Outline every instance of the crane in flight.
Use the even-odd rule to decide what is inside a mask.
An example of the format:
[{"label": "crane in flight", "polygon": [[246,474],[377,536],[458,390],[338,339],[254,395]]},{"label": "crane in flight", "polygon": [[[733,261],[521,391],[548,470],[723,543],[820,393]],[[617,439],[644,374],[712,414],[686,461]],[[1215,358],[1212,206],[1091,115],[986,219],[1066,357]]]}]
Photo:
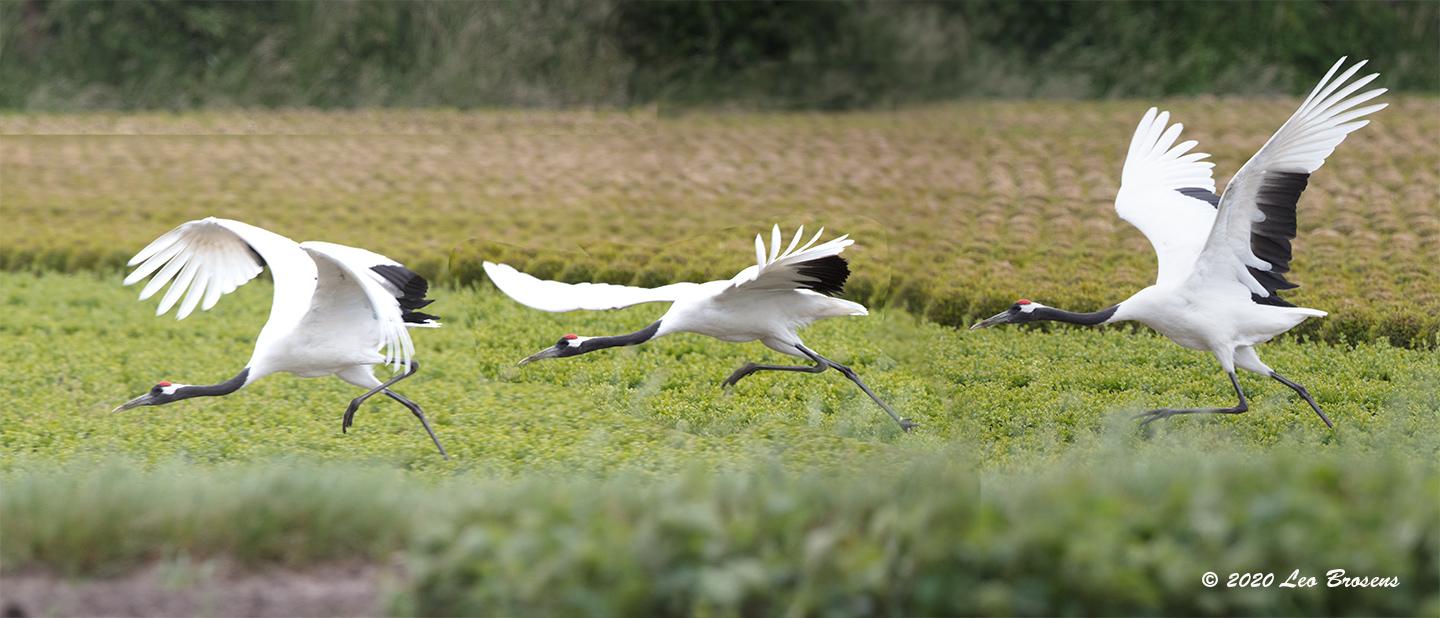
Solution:
[{"label": "crane in flight", "polygon": [[811,361],[814,365],[777,365],[748,363],[737,369],[722,384],[727,387],[758,371],[821,373],[832,368],[854,383],[907,432],[917,424],[902,417],[876,395],[852,369],[822,356],[804,344],[796,332],[818,319],[869,314],[863,305],[834,297],[841,293],[850,270],[840,253],[854,242],[843,236],[818,244],[823,228],[801,246],[803,225],[786,248],[781,252],[782,235],[778,226],[773,227],[768,251],[761,235],[755,236],[756,262],[729,279],[701,283],[685,282],[650,288],[598,283],[571,284],[537,279],[508,265],[486,262],[482,265],[491,281],[504,293],[521,304],[543,311],[610,310],[648,302],[673,303],[659,320],[634,333],[616,336],[586,337],[568,333],[550,346],[520,361],[521,365],[544,359],[570,357],[612,347],[636,345],[669,334],[684,332],[701,334],[732,343],[757,341],[777,352]]},{"label": "crane in flight", "polygon": [[1348,135],[1369,123],[1362,118],[1386,107],[1384,103],[1364,105],[1387,91],[1381,88],[1358,92],[1379,75],[1372,74],[1350,81],[1365,63],[1361,61],[1340,72],[1346,57],[1335,63],[1290,118],[1231,179],[1223,194],[1217,197],[1207,153],[1190,153],[1197,141],[1178,142],[1183,125],[1169,123],[1169,114],[1151,107],[1141,119],[1130,144],[1115,205],[1118,215],[1139,229],[1153,246],[1158,258],[1157,282],[1118,304],[1092,313],[1073,313],[1021,298],[1005,311],[975,324],[972,329],[1004,324],[1053,320],[1087,326],[1137,320],[1184,347],[1212,353],[1226,372],[1239,400],[1234,407],[1222,408],[1155,409],[1138,415],[1144,425],[1159,419],[1188,414],[1241,414],[1249,407],[1235,372],[1236,367],[1270,377],[1297,392],[1329,428],[1334,426],[1307,390],[1263,364],[1253,347],[1291,329],[1308,318],[1327,316],[1325,311],[1295,306],[1277,293],[1297,286],[1286,278],[1292,256],[1291,240],[1296,237],[1296,206],[1309,178]]},{"label": "crane in flight", "polygon": [[[449,458],[419,405],[390,389],[394,384],[418,372],[409,327],[440,327],[439,317],[417,311],[434,301],[426,299],[428,281],[385,256],[361,249],[319,241],[298,243],[272,232],[238,221],[211,217],[184,223],[153,241],[128,262],[137,268],[123,280],[128,286],[154,275],[141,291],[139,300],[146,300],[170,284],[155,313],[162,316],[178,304],[177,319],[188,317],[195,309],[210,310],[221,297],[258,276],[267,265],[275,282],[270,317],[260,332],[252,356],[243,369],[231,379],[214,385],[190,385],[161,381],[145,393],[115,408],[115,412],[142,406],[161,405],[195,397],[225,396],[272,373],[287,372],[302,377],[333,376],[368,391],[351,401],[342,418],[342,433],[352,425],[354,414],[367,399],[381,393],[405,406],[418,418],[443,457]],[[389,365],[396,374],[383,383],[373,374],[374,365]]]}]

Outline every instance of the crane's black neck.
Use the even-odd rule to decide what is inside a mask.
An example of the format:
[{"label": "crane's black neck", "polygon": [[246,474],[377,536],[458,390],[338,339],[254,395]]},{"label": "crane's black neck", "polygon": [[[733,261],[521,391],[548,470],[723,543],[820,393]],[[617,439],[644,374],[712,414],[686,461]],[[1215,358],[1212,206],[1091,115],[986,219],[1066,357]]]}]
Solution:
[{"label": "crane's black neck", "polygon": [[645,328],[630,334],[604,337],[595,337],[585,340],[578,348],[581,354],[607,348],[641,344],[653,338],[659,330],[661,321],[656,321]]},{"label": "crane's black neck", "polygon": [[227,381],[211,385],[187,386],[177,389],[172,396],[172,400],[176,400],[207,396],[223,396],[234,392],[246,384],[250,369],[247,367],[234,377]]},{"label": "crane's black neck", "polygon": [[1094,312],[1080,313],[1067,311],[1050,307],[1040,307],[1028,313],[1030,317],[1029,321],[1056,321],[1089,326],[1098,325],[1106,322],[1111,319],[1118,309],[1118,304]]}]

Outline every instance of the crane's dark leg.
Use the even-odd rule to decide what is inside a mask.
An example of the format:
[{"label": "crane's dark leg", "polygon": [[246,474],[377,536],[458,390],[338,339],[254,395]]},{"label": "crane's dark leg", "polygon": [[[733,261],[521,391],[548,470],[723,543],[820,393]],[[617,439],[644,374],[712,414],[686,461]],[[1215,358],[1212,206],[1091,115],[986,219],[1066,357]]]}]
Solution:
[{"label": "crane's dark leg", "polygon": [[428,421],[419,405],[397,393],[387,389],[383,392],[388,396],[406,407],[418,418],[436,446],[443,458],[448,459],[448,455],[433,431]]},{"label": "crane's dark leg", "polygon": [[1141,428],[1154,421],[1178,415],[1193,414],[1240,414],[1248,411],[1248,403],[1238,381],[1237,375],[1233,371],[1228,374],[1239,400],[1236,406],[1229,408],[1158,409],[1144,412],[1135,416],[1136,419],[1142,419]]},{"label": "crane's dark leg", "polygon": [[862,389],[868,396],[898,423],[906,433],[918,425],[909,419],[900,417],[893,409],[879,398],[859,377],[854,371],[847,367],[824,357],[802,345],[796,344],[796,348],[821,366],[826,366],[836,369]]},{"label": "crane's dark leg", "polygon": [[828,369],[827,365],[820,363],[814,366],[788,366],[747,363],[739,368],[722,383],[722,387],[732,386],[745,377],[759,371],[784,371],[814,373],[821,373]]},{"label": "crane's dark leg", "polygon": [[1328,418],[1305,388],[1297,383],[1291,381],[1280,375],[1276,372],[1272,371],[1270,374],[1271,377],[1292,389],[1305,400],[1328,427],[1333,429],[1333,424]]},{"label": "crane's dark leg", "polygon": [[342,421],[342,434],[353,424],[354,415],[360,406],[372,396],[387,389],[394,384],[415,374],[418,370],[418,361],[411,360],[409,372],[395,376],[380,385],[373,388],[364,394],[352,400],[345,412]]}]

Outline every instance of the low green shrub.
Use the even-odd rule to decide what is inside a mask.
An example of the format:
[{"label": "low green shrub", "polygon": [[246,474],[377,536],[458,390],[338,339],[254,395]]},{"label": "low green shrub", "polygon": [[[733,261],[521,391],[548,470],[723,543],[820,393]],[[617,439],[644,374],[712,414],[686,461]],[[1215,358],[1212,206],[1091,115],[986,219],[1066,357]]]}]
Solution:
[{"label": "low green shrub", "polygon": [[[895,476],[691,475],[649,483],[527,482],[466,506],[449,521],[422,532],[412,565],[413,582],[396,607],[399,613],[425,615],[1096,615],[1141,614],[1196,615],[1415,615],[1440,608],[1440,491],[1434,467],[1391,458],[1312,457],[1297,453],[1249,458],[1193,452],[1136,465],[1122,459],[1090,461],[1048,472],[998,475],[981,483],[953,464],[937,460]],[[1329,588],[1324,573],[1339,568],[1352,575],[1398,578],[1395,588]],[[1269,589],[1227,588],[1229,572],[1272,572],[1276,576]],[[1317,588],[1279,588],[1295,569],[1320,579]],[[1201,581],[1206,571],[1219,573],[1220,586],[1208,589]]]}]

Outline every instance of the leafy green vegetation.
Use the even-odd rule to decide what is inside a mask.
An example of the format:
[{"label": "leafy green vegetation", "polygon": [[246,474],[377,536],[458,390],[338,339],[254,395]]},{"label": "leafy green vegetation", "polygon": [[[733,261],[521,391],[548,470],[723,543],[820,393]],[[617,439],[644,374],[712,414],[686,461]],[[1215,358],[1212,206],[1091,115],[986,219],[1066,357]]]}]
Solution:
[{"label": "leafy green vegetation", "polygon": [[[822,226],[857,238],[848,297],[870,305],[899,308],[954,327],[994,313],[1021,296],[1080,311],[1103,308],[1154,281],[1154,254],[1142,235],[1115,216],[1112,205],[1130,132],[1150,102],[963,104],[881,114],[702,114],[671,119],[640,113],[402,112],[211,112],[177,115],[0,115],[0,195],[7,221],[0,244],[0,269],[77,271],[116,268],[146,242],[183,221],[210,215],[238,218],[299,239],[322,239],[372,248],[451,284],[480,283],[482,259],[506,260],[545,277],[643,284],[728,277],[747,265],[753,235],[771,224]],[[1291,301],[1332,313],[1298,327],[1296,334],[1339,344],[1386,340],[1397,347],[1435,348],[1440,339],[1440,229],[1440,145],[1434,99],[1387,97],[1393,105],[1343,145],[1314,177],[1300,205]],[[1297,101],[1220,99],[1165,103],[1214,157],[1222,185],[1291,113]]]},{"label": "leafy green vegetation", "polygon": [[[789,470],[775,466],[719,473],[697,466],[677,475],[528,475],[508,480],[472,473],[427,480],[384,466],[297,461],[200,468],[174,461],[146,471],[119,461],[74,463],[32,475],[1,475],[0,531],[7,568],[38,564],[82,574],[116,572],[141,561],[223,555],[260,565],[404,555],[410,572],[391,608],[400,615],[603,614],[1048,615],[1078,613],[1423,615],[1438,608],[1440,490],[1434,462],[1347,448],[1279,448],[1260,456],[1177,445],[1164,454],[1139,454],[1124,444],[1081,457],[1066,456],[1045,471],[983,472],[963,450],[911,457],[902,465],[884,461],[860,474]],[[1274,572],[1278,584],[1297,569],[1323,583],[1307,589],[1205,588],[1202,573]],[[1397,578],[1395,588],[1331,588],[1324,573],[1338,567],[1352,576]]]},{"label": "leafy green vegetation", "polygon": [[[1258,463],[1230,455],[1182,448],[1138,465],[1123,451],[1034,474],[982,477],[944,458],[918,463],[894,478],[881,474],[815,478],[780,474],[733,476],[698,474],[636,487],[633,483],[528,483],[465,505],[454,518],[419,534],[413,586],[400,600],[401,613],[421,615],[553,614],[658,615],[882,615],[1355,614],[1407,616],[1440,609],[1440,565],[1433,556],[1440,539],[1440,492],[1432,465],[1382,458],[1376,461],[1286,452]],[[1208,589],[1200,583],[1205,571],[1279,571],[1282,582],[1294,567],[1314,577],[1329,568],[1399,577],[1399,588]]]},{"label": "leafy green vegetation", "polygon": [[[1429,352],[1371,344],[1342,347],[1288,340],[1265,347],[1264,357],[1310,387],[1338,424],[1330,432],[1286,388],[1246,375],[1253,412],[1236,418],[1179,418],[1142,433],[1129,415],[1155,405],[1210,405],[1230,396],[1212,360],[1149,334],[1118,329],[956,331],[894,311],[818,324],[807,331],[807,342],[852,365],[921,429],[904,436],[858,391],[836,376],[755,375],[724,395],[717,384],[735,365],[773,353],[684,334],[612,353],[516,368],[512,363],[568,330],[598,334],[632,330],[653,319],[656,308],[555,315],[528,311],[486,287],[435,291],[446,328],[416,333],[424,370],[400,389],[425,406],[454,459],[441,461],[411,417],[395,405],[366,405],[349,435],[338,432],[340,412],[355,390],[336,381],[274,376],[227,398],[111,413],[110,408],[160,379],[218,382],[239,369],[268,310],[270,285],[263,279],[243,287],[212,310],[181,322],[157,318],[111,275],[0,274],[7,396],[0,401],[0,556],[7,568],[105,575],[153,560],[223,556],[254,565],[403,557],[408,574],[392,604],[396,614],[605,613],[1043,614],[1083,612],[1417,614],[1436,606],[1437,456],[1440,452],[1440,369]],[[1201,587],[1202,572],[1296,570],[1401,578],[1401,588],[1258,591]]]},{"label": "leafy green vegetation", "polygon": [[1038,463],[1119,441],[1142,451],[1168,451],[1176,445],[1323,448],[1340,444],[1434,455],[1440,421],[1433,393],[1440,380],[1433,353],[1365,343],[1351,348],[1286,341],[1262,347],[1262,358],[1311,390],[1338,426],[1332,433],[1288,388],[1257,376],[1242,376],[1254,410],[1239,418],[1172,419],[1151,439],[1138,432],[1128,416],[1151,407],[1226,404],[1232,395],[1223,374],[1208,355],[1182,349],[1155,335],[1118,329],[1043,332],[1020,330],[957,331],[886,310],[866,318],[825,320],[805,332],[807,344],[853,367],[901,412],[921,423],[923,430],[907,437],[862,393],[838,375],[753,375],[725,394],[719,382],[747,360],[779,359],[759,344],[737,346],[694,335],[674,335],[640,347],[516,368],[513,363],[569,332],[596,335],[634,331],[656,318],[657,306],[610,313],[545,314],[526,309],[488,288],[437,290],[435,309],[447,326],[415,334],[423,371],[397,388],[424,406],[454,461],[441,461],[413,417],[392,402],[367,403],[349,434],[339,432],[341,413],[356,389],[337,380],[273,376],[228,397],[113,413],[109,410],[161,380],[197,385],[223,381],[241,370],[269,307],[270,285],[263,280],[243,286],[210,311],[181,321],[152,317],[153,303],[134,302],[135,290],[118,285],[119,276],[4,274],[0,330],[7,342],[7,396],[0,399],[0,445],[7,469],[45,469],[60,461],[99,456],[220,463],[293,456],[327,459],[372,459],[439,474],[470,469],[506,474],[540,470],[608,472],[626,468],[672,471],[697,464],[720,468],[776,459],[788,465],[840,468],[865,455],[885,456],[961,445],[987,468]]}]

